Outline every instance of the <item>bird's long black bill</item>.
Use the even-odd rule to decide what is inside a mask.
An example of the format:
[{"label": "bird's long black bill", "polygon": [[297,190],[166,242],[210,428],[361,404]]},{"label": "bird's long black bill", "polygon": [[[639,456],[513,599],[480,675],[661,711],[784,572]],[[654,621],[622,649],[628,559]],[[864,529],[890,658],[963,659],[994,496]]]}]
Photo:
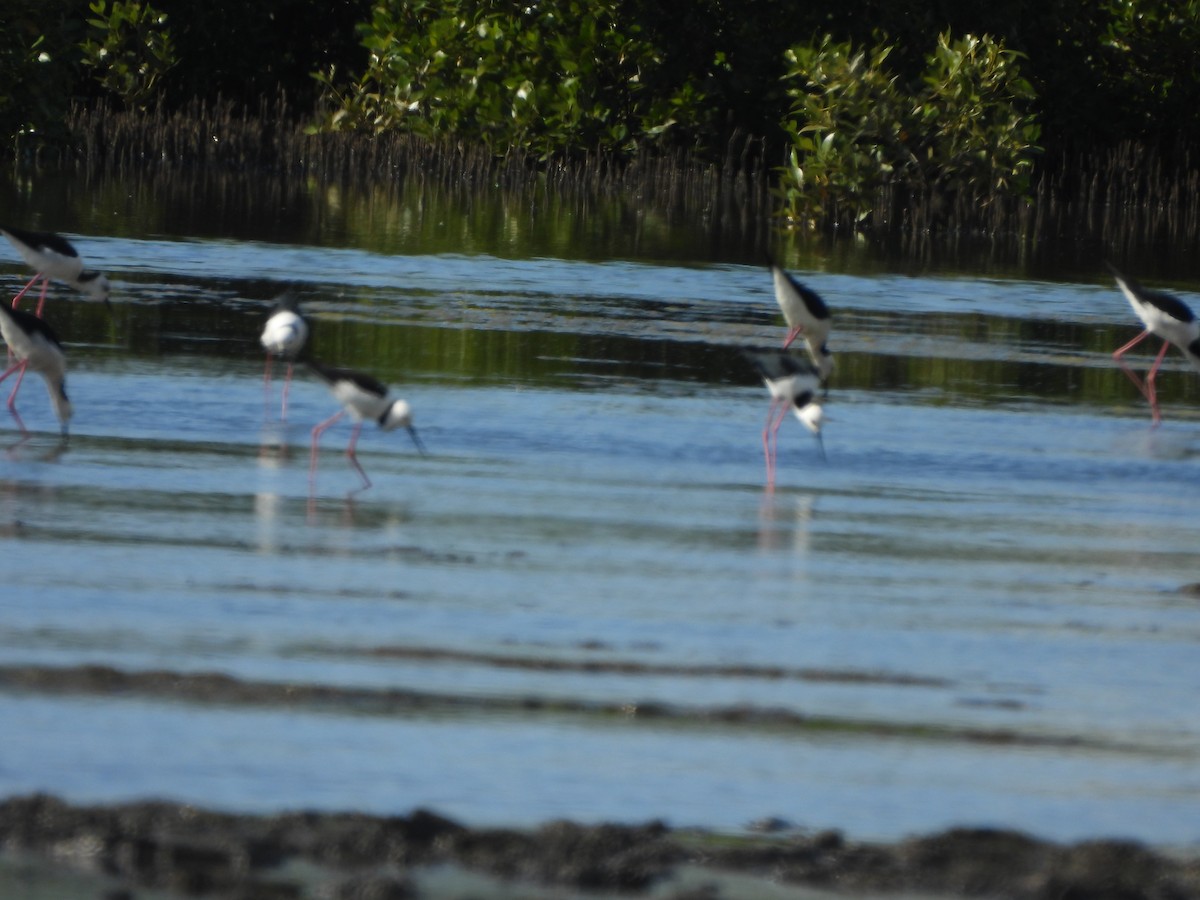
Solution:
[{"label": "bird's long black bill", "polygon": [[428,454],[414,427],[408,426],[407,430],[420,454],[426,457]]}]

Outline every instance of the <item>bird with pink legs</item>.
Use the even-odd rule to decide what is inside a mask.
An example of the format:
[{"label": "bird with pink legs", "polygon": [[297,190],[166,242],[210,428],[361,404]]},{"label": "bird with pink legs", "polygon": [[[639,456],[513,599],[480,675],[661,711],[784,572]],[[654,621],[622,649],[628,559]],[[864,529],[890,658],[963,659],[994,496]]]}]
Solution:
[{"label": "bird with pink legs", "polygon": [[48,285],[51,279],[63,282],[92,299],[109,305],[110,284],[106,276],[86,267],[78,252],[70,242],[58,234],[30,231],[0,225],[0,232],[10,243],[29,266],[37,273],[15,296],[12,304],[14,309],[29,290],[40,281],[41,289],[34,315],[42,317]]},{"label": "bird with pink legs", "polygon": [[17,379],[7,401],[7,407],[19,427],[24,439],[28,438],[28,432],[15,407],[16,396],[27,369],[39,373],[45,382],[64,440],[68,434],[68,423],[74,411],[65,391],[66,358],[57,335],[44,320],[29,312],[11,309],[0,302],[0,334],[16,361],[0,374],[0,383],[15,373]]},{"label": "bird with pink legs", "polygon": [[271,382],[273,358],[277,357],[288,364],[282,390],[281,420],[286,420],[289,389],[292,379],[295,362],[304,347],[309,335],[309,325],[301,314],[297,298],[290,289],[276,299],[274,309],[265,324],[260,340],[266,352],[266,361],[264,375],[264,413],[266,413],[271,399]]},{"label": "bird with pink legs", "polygon": [[778,432],[789,409],[797,418],[815,437],[821,457],[825,458],[822,430],[824,419],[823,409],[816,396],[821,384],[821,375],[817,366],[794,352],[780,350],[776,351],[747,351],[745,355],[761,377],[772,398],[762,433],[763,450],[766,463],[767,489],[772,492],[775,482]]},{"label": "bird with pink legs", "polygon": [[[1112,353],[1113,358],[1150,404],[1153,427],[1161,424],[1161,413],[1157,399],[1156,378],[1170,345],[1177,346],[1195,369],[1200,370],[1200,321],[1189,307],[1180,299],[1168,293],[1145,288],[1134,279],[1122,273],[1110,263],[1106,263],[1118,286],[1143,324],[1145,330]],[[1123,356],[1151,334],[1161,339],[1163,344],[1143,380],[1126,364]]]},{"label": "bird with pink legs", "polygon": [[787,349],[798,337],[803,337],[806,347],[823,383],[827,381],[834,367],[833,356],[827,345],[832,323],[832,316],[825,302],[815,291],[803,284],[786,271],[769,255],[768,260],[773,279],[776,300],[789,328],[782,348]]},{"label": "bird with pink legs", "polygon": [[310,359],[306,364],[327,386],[336,399],[342,404],[343,409],[314,427],[312,433],[310,464],[310,492],[315,486],[320,436],[332,425],[348,413],[354,421],[354,427],[345,453],[362,480],[362,486],[355,493],[370,488],[372,483],[357,460],[356,448],[364,420],[374,421],[383,432],[402,427],[407,430],[417,449],[422,455],[426,455],[425,449],[412,423],[411,406],[404,399],[391,399],[388,387],[373,377],[361,372],[327,366]]}]

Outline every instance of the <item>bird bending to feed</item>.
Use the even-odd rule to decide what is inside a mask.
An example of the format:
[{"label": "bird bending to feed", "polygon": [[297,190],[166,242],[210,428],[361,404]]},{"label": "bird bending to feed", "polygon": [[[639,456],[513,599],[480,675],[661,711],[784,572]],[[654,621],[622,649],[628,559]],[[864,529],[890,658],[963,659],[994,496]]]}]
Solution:
[{"label": "bird bending to feed", "polygon": [[13,246],[27,263],[37,273],[13,299],[14,308],[27,291],[40,279],[43,283],[35,315],[41,317],[50,278],[62,281],[93,299],[109,304],[110,285],[107,277],[98,272],[87,269],[75,248],[64,238],[57,234],[27,231],[8,227],[0,227],[0,232]]},{"label": "bird bending to feed", "polygon": [[780,351],[746,352],[746,356],[762,378],[772,398],[763,432],[763,445],[767,471],[767,487],[773,489],[776,469],[777,433],[789,407],[816,439],[823,459],[825,455],[821,430],[824,417],[823,410],[815,398],[821,382],[820,373],[816,365],[792,352]]},{"label": "bird bending to feed", "polygon": [[0,382],[16,371],[17,380],[6,404],[24,433],[26,429],[15,409],[15,398],[27,369],[37,372],[43,377],[64,437],[68,434],[68,423],[73,411],[65,390],[66,359],[60,342],[50,326],[35,315],[21,310],[11,310],[0,302],[0,333],[16,361],[0,375]]},{"label": "bird bending to feed", "polygon": [[828,307],[818,294],[795,279],[772,259],[768,257],[774,284],[775,296],[789,329],[783,348],[787,349],[799,336],[803,335],[808,350],[823,382],[827,380],[834,367],[833,357],[827,346],[832,320]]},{"label": "bird bending to feed", "polygon": [[402,426],[408,431],[418,451],[425,456],[425,449],[412,423],[411,407],[404,399],[390,399],[388,387],[369,375],[354,371],[326,366],[310,359],[307,364],[327,385],[333,394],[343,406],[342,410],[315,426],[312,431],[312,445],[310,463],[310,483],[315,480],[319,439],[327,428],[348,412],[355,423],[346,454],[364,482],[361,491],[370,488],[371,482],[356,459],[356,444],[364,421],[369,419],[376,422],[382,431],[390,431]]},{"label": "bird bending to feed", "polygon": [[309,328],[299,309],[298,301],[292,292],[288,291],[277,298],[275,307],[266,322],[260,340],[266,352],[266,360],[264,376],[264,410],[269,402],[273,356],[287,361],[287,371],[282,392],[281,419],[286,419],[288,391],[292,380],[294,364],[308,337]]},{"label": "bird bending to feed", "polygon": [[[1156,393],[1155,378],[1170,344],[1178,347],[1196,369],[1200,371],[1200,321],[1186,304],[1174,296],[1163,292],[1146,289],[1131,277],[1123,274],[1110,263],[1106,263],[1118,286],[1145,327],[1144,332],[1113,352],[1112,356],[1146,398],[1151,407],[1153,424],[1157,427],[1161,419]],[[1122,356],[1151,334],[1163,339],[1163,344],[1143,382],[1125,363]]]}]

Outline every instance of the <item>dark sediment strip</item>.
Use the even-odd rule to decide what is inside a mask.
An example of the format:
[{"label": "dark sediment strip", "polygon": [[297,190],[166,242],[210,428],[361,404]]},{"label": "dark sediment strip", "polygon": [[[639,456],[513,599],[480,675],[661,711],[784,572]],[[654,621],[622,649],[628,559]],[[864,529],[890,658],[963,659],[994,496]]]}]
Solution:
[{"label": "dark sediment strip", "polygon": [[1027,733],[1011,729],[986,729],[917,723],[903,723],[807,714],[787,709],[747,706],[687,707],[665,703],[609,702],[530,696],[482,696],[435,693],[399,688],[361,688],[318,684],[247,681],[219,673],[185,673],[166,670],[127,672],[106,666],[90,665],[69,667],[0,666],[0,691],[96,695],[150,699],[208,705],[302,709],[332,714],[389,716],[456,713],[527,716],[534,714],[596,718],[611,717],[676,727],[736,726],[776,731],[787,729],[805,733],[1035,747],[1072,747],[1096,750],[1147,752],[1145,747],[1129,747],[1079,736]]},{"label": "dark sediment strip", "polygon": [[780,666],[659,664],[616,659],[588,659],[467,652],[428,647],[389,645],[362,648],[315,646],[301,648],[305,654],[355,656],[422,662],[453,662],[516,670],[577,672],[589,674],[622,674],[638,676],[702,678],[706,677],[759,679],[940,688],[953,686],[947,679],[890,672],[819,668],[792,668]]},{"label": "dark sediment strip", "polygon": [[[661,824],[583,826],[560,820],[530,831],[469,828],[425,810],[398,817],[298,812],[264,816],[226,814],[173,803],[144,802],[102,807],[73,806],[51,796],[36,795],[0,801],[0,888],[5,860],[18,855],[24,863],[21,886],[27,889],[65,866],[103,880],[108,896],[132,897],[132,889],[152,889],[179,895],[259,898],[451,896],[421,884],[430,867],[452,866],[505,882],[505,897],[520,885],[556,888],[554,897],[576,896],[578,892],[612,891],[628,896],[735,898],[742,889],[723,882],[732,872],[785,886],[834,888],[846,892],[922,892],[941,896],[1027,898],[1186,898],[1200,896],[1200,859],[1171,857],[1128,841],[1096,841],[1063,846],[1009,831],[962,828],[888,845],[850,842],[837,832],[791,832],[734,839],[695,831],[673,831]],[[665,894],[684,867],[703,868],[704,888]]]}]

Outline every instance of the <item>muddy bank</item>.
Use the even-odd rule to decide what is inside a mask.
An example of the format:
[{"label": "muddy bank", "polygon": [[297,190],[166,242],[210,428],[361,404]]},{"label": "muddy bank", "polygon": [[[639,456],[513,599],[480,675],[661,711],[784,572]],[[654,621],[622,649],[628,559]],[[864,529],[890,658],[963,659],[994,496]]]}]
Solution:
[{"label": "muddy bank", "polygon": [[226,814],[175,803],[147,802],[113,806],[74,806],[48,795],[11,798],[0,803],[0,885],[2,896],[31,896],[131,898],[140,897],[347,898],[640,896],[677,898],[810,897],[827,891],[858,896],[918,895],[1021,898],[1200,898],[1200,856],[1167,856],[1135,843],[1105,840],[1060,846],[1008,831],[959,829],[889,845],[857,843],[834,831],[807,834],[785,830],[742,839],[693,831],[673,831],[660,824],[584,826],[556,821],[531,831],[470,828],[425,810],[398,817],[300,812],[266,816]]},{"label": "muddy bank", "polygon": [[[14,692],[141,697],[204,705],[323,710],[382,716],[416,712],[462,712],[614,718],[671,724],[682,727],[707,727],[734,724],[741,728],[786,729],[802,733],[818,732],[1012,746],[1080,748],[1121,752],[1139,749],[1128,745],[1097,741],[1070,734],[1046,735],[1003,728],[989,729],[892,722],[808,714],[782,709],[747,706],[686,706],[657,703],[609,703],[525,695],[483,697],[398,689],[383,689],[245,680],[217,672],[186,672],[163,670],[131,672],[97,664],[62,667],[0,665],[0,690]],[[911,679],[898,683],[919,684]]]}]

